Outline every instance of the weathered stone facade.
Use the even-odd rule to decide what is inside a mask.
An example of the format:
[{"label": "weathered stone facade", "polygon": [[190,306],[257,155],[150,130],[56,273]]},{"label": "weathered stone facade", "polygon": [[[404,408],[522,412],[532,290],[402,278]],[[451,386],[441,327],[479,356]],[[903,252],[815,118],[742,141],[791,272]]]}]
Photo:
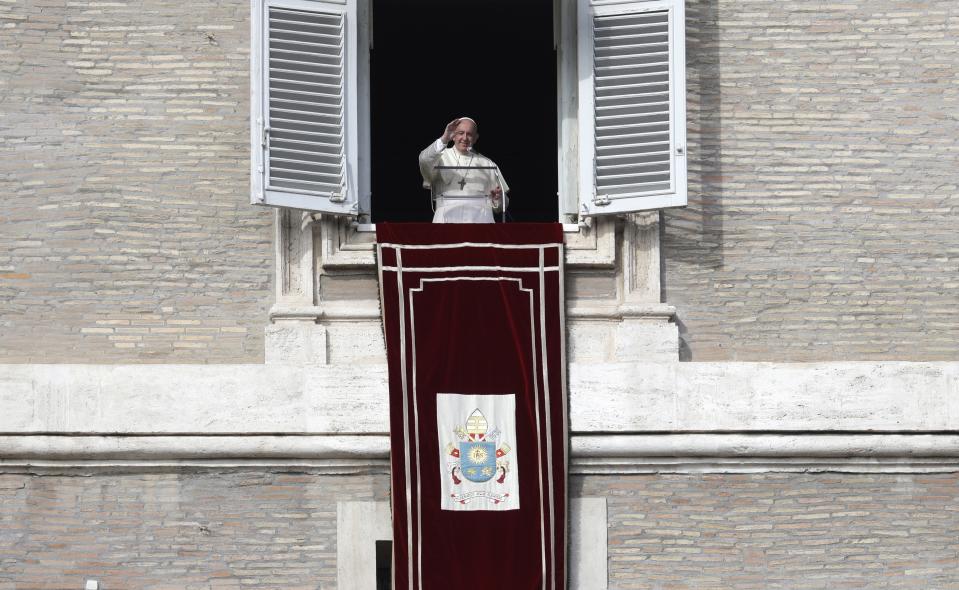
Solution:
[{"label": "weathered stone facade", "polygon": [[[802,2],[746,2],[691,1],[687,5],[688,114],[691,206],[665,214],[663,245],[665,300],[676,307],[687,360],[956,360],[959,320],[952,309],[959,296],[956,141],[959,125],[952,114],[959,100],[953,81],[959,72],[959,9],[949,0],[906,3],[849,1],[812,6]],[[248,4],[233,1],[190,5],[155,0],[147,3],[15,2],[0,7],[4,38],[2,150],[0,189],[11,196],[0,219],[0,360],[11,362],[246,362],[262,360],[262,331],[271,298],[271,214],[248,206]]]},{"label": "weathered stone facade", "polygon": [[328,477],[273,471],[234,471],[225,473],[110,474],[91,476],[0,474],[0,588],[17,590],[83,588],[85,579],[97,579],[103,588],[170,589],[235,589],[247,587],[297,589],[335,588],[336,584],[336,552],[337,500],[386,500],[387,476]]},{"label": "weathered stone facade", "polygon": [[[570,481],[574,495],[606,495],[608,508],[609,589],[704,588],[768,589],[885,588],[935,588],[945,590],[959,587],[959,475],[849,474],[577,476]],[[0,589],[82,588],[84,579],[95,576],[104,588],[170,589],[293,588],[336,588],[337,501],[386,500],[388,481],[385,475],[345,477],[271,471],[114,474],[87,476],[9,474],[0,476]]]},{"label": "weathered stone facade", "polygon": [[846,1],[826,2],[687,1],[688,115],[690,207],[666,212],[663,236],[665,301],[677,307],[684,344],[683,358],[693,360],[957,360],[959,333],[959,210],[957,206],[959,110],[959,6],[948,0],[901,2]]},{"label": "weathered stone facade", "polygon": [[581,494],[606,494],[609,514],[609,589],[693,589],[712,588],[762,590],[773,588],[805,589],[888,588],[959,588],[959,544],[954,533],[959,525],[959,477],[952,475],[841,474],[729,474],[601,478],[590,477],[582,481]]},{"label": "weathered stone facade", "polygon": [[[572,497],[605,498],[609,588],[959,588],[959,414],[959,207],[959,85],[959,5],[952,0],[801,2],[687,0],[689,206],[630,224],[601,224],[570,238],[569,300]],[[0,434],[0,589],[80,588],[88,576],[107,588],[335,588],[345,583],[338,569],[338,502],[388,500],[385,370],[368,233],[344,240],[332,222],[249,206],[249,3],[243,2],[0,0],[0,224],[0,364]]]},{"label": "weathered stone facade", "polygon": [[29,2],[0,4],[3,46],[0,50],[0,189],[7,197],[0,213],[0,362],[226,362],[262,360],[265,314],[272,301],[272,213],[248,205],[249,167],[248,99],[249,77],[248,2],[225,2],[184,5],[179,2]]}]

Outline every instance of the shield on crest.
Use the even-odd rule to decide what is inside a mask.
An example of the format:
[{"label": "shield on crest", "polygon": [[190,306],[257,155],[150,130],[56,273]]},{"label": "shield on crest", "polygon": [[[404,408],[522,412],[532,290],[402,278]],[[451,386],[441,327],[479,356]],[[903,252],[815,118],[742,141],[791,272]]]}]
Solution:
[{"label": "shield on crest", "polygon": [[461,469],[462,474],[470,481],[480,483],[490,480],[496,474],[496,456],[495,443],[484,441],[459,442]]}]

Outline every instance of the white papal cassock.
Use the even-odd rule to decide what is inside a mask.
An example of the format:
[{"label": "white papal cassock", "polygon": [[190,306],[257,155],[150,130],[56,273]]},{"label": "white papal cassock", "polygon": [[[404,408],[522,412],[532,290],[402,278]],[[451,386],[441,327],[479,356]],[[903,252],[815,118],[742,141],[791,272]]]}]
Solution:
[{"label": "white papal cassock", "polygon": [[[493,223],[493,212],[501,212],[501,207],[509,189],[496,164],[484,156],[472,150],[466,154],[461,154],[454,148],[446,148],[441,138],[437,140],[419,154],[419,165],[425,188],[431,187],[435,203],[434,223]],[[494,203],[490,197],[490,192],[498,186],[503,189],[503,198]],[[462,169],[434,169],[437,165],[462,167]],[[497,169],[476,169],[491,166]]]}]

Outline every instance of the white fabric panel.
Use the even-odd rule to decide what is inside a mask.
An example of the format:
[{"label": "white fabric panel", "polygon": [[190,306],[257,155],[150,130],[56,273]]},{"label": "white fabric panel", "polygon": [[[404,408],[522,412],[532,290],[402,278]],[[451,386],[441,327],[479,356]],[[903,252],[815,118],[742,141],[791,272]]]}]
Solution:
[{"label": "white fabric panel", "polygon": [[515,394],[491,395],[437,394],[437,423],[440,459],[441,505],[442,510],[465,511],[497,511],[520,509],[518,459],[515,419]]}]

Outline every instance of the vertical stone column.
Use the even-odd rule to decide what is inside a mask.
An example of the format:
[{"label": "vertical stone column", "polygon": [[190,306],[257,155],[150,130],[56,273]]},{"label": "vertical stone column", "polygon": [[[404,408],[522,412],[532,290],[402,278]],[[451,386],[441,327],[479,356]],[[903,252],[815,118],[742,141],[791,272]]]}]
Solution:
[{"label": "vertical stone column", "polygon": [[275,249],[276,303],[270,314],[271,323],[265,330],[265,358],[267,364],[326,364],[328,359],[326,329],[316,323],[316,315],[311,311],[315,306],[315,286],[314,217],[308,212],[283,208],[276,211],[274,245]]},{"label": "vertical stone column", "polygon": [[619,277],[619,310],[621,321],[615,331],[615,359],[621,361],[631,360],[644,361],[678,361],[678,326],[670,321],[675,313],[675,308],[661,301],[660,224],[660,212],[655,211],[625,215],[622,224],[622,235],[619,241],[620,266],[618,270]]}]

